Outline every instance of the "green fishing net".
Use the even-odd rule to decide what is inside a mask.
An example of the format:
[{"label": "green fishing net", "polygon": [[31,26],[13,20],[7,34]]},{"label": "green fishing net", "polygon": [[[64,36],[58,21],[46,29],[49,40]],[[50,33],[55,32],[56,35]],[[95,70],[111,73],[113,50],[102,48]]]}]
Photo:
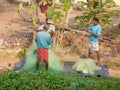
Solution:
[{"label": "green fishing net", "polygon": [[[36,49],[37,51],[37,47],[35,42],[34,41],[27,51],[25,64],[24,65],[22,69],[20,70],[28,71],[32,71],[32,72],[36,71],[36,66],[37,54]],[[58,58],[52,50],[53,49],[49,49],[49,70],[47,70],[51,72],[62,71],[62,66],[61,66]],[[40,61],[39,71],[40,70],[45,69],[45,63],[42,61]]]},{"label": "green fishing net", "polygon": [[95,69],[96,70],[101,70],[99,69],[101,68],[96,65],[94,60],[90,59],[81,59],[80,61],[75,63],[72,68],[74,70],[78,72],[82,72],[81,71],[84,73],[90,74],[94,74]]}]

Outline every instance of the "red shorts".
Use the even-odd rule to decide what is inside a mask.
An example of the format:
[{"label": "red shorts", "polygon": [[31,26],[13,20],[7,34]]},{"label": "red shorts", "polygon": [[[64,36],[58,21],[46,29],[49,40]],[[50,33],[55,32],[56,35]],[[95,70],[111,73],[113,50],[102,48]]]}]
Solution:
[{"label": "red shorts", "polygon": [[48,49],[44,48],[38,48],[37,53],[37,59],[42,60],[47,60],[48,62]]}]

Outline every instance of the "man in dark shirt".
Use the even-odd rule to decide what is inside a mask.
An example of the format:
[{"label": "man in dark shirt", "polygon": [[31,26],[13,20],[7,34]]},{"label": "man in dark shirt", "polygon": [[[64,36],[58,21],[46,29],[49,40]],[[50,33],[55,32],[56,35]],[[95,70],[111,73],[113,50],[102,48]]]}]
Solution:
[{"label": "man in dark shirt", "polygon": [[46,68],[48,71],[48,58],[49,54],[48,53],[49,45],[53,44],[52,43],[51,37],[47,31],[48,29],[48,25],[45,25],[43,30],[39,31],[36,35],[36,38],[35,38],[37,45],[38,49],[37,50],[37,56],[36,69],[37,71],[39,68],[39,66],[40,60],[44,60],[44,61],[46,64]]}]

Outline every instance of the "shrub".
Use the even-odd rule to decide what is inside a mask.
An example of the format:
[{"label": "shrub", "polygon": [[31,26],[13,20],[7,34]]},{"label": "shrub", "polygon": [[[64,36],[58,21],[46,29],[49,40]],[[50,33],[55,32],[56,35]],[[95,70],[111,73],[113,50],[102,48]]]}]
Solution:
[{"label": "shrub", "polygon": [[0,90],[108,90],[106,89],[113,90],[118,90],[120,89],[119,82],[120,84],[120,79],[108,78],[103,78],[105,77],[100,78],[94,77],[75,76],[65,74],[61,73],[54,73],[43,71],[38,71],[34,73],[32,72],[24,72],[22,71],[17,73],[13,71],[11,71],[6,74],[0,76]]}]

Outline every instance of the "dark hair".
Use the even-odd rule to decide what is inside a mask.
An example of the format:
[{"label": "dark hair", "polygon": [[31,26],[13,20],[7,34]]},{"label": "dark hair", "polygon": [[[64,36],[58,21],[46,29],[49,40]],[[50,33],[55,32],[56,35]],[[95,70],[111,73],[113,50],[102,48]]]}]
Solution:
[{"label": "dark hair", "polygon": [[99,24],[99,19],[97,18],[93,18],[93,20],[97,21]]},{"label": "dark hair", "polygon": [[51,18],[46,18],[46,22],[49,20],[51,20]]}]

